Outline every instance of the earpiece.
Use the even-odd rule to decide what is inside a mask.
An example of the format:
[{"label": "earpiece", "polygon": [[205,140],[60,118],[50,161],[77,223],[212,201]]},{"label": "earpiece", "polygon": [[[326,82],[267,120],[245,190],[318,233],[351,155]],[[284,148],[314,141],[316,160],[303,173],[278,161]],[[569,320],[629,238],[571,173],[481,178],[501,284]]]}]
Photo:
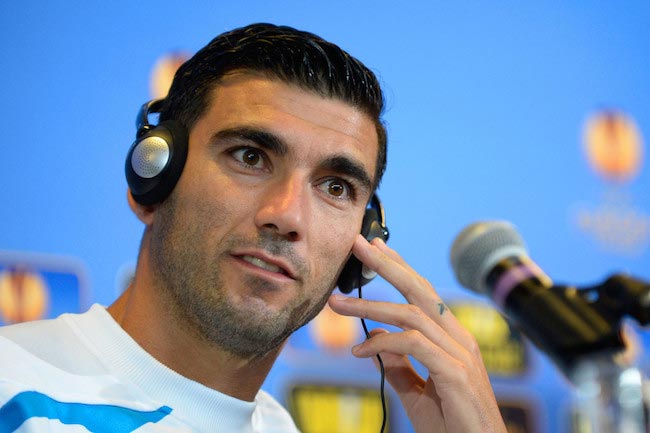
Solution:
[{"label": "earpiece", "polygon": [[[386,242],[389,237],[389,232],[385,222],[385,216],[383,207],[377,195],[374,194],[364,215],[362,225],[361,234],[369,241],[375,238],[380,238]],[[340,291],[346,294],[350,293],[353,289],[365,285],[377,275],[368,269],[355,257],[351,256],[340,275],[337,284]]]},{"label": "earpiece", "polygon": [[186,129],[180,122],[173,120],[164,121],[154,127],[149,122],[149,114],[159,113],[164,100],[158,98],[143,105],[136,119],[137,136],[128,153],[125,164],[125,170],[128,186],[136,202],[145,205],[149,205],[161,202],[170,194],[181,175],[187,157],[188,135]]}]

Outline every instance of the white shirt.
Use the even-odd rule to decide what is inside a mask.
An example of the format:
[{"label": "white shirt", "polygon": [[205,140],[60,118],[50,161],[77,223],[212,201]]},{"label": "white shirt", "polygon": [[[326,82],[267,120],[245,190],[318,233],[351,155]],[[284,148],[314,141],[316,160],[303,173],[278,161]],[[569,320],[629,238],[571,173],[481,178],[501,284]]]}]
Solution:
[{"label": "white shirt", "polygon": [[159,362],[137,344],[113,319],[103,306],[95,304],[85,314],[64,314],[56,319],[24,323],[0,328],[0,433],[21,432],[104,432],[108,433],[149,432],[224,432],[261,433],[298,432],[288,412],[267,393],[261,390],[252,403],[228,396],[182,376]]}]

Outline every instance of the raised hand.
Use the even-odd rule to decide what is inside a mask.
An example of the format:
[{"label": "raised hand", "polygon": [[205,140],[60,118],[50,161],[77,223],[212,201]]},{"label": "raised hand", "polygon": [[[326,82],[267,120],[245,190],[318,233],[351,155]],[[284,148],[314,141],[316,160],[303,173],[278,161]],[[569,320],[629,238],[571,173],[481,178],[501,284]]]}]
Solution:
[{"label": "raised hand", "polygon": [[[402,332],[389,332],[383,329],[372,330],[371,338],[352,348],[353,355],[359,357],[373,357],[380,353],[385,366],[386,378],[399,396],[417,433],[431,432],[440,433],[502,433],[506,432],[475,338],[462,326],[441,299],[432,285],[409,266],[398,254],[378,238],[369,243],[360,235],[352,248],[352,253],[368,267],[375,271],[398,290],[408,302],[404,304],[372,301],[333,294],[329,301],[330,307],[339,314],[369,319],[402,328]],[[426,367],[429,373],[427,378],[420,377],[411,364],[409,355]]]}]

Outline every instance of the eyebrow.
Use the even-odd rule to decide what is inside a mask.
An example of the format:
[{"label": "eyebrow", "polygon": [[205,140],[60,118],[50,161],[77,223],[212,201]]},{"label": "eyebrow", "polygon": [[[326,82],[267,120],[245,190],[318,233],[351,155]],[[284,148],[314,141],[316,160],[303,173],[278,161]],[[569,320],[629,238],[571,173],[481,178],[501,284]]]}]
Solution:
[{"label": "eyebrow", "polygon": [[228,139],[235,138],[253,142],[262,148],[270,151],[280,156],[284,156],[288,154],[289,149],[286,143],[281,138],[276,135],[263,130],[247,127],[237,127],[221,130],[214,134],[212,138],[212,142],[223,139]]},{"label": "eyebrow", "polygon": [[[213,135],[212,142],[223,139],[239,139],[253,142],[260,147],[273,153],[279,156],[286,156],[289,152],[289,147],[284,140],[276,135],[265,130],[251,127],[235,127],[219,131]],[[337,155],[331,155],[319,164],[319,168],[352,178],[368,191],[372,190],[373,182],[370,175],[363,165],[346,155],[339,154]]]}]

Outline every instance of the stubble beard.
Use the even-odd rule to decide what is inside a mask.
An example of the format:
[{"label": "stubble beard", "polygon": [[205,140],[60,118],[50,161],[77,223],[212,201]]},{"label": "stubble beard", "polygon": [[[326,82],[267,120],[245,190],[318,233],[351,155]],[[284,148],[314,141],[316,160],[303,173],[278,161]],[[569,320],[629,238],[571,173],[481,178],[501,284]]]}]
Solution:
[{"label": "stubble beard", "polygon": [[[160,289],[171,301],[170,310],[171,318],[200,339],[240,358],[259,358],[278,347],[296,330],[311,320],[322,310],[334,286],[333,282],[324,284],[312,293],[323,294],[317,301],[303,291],[281,310],[273,311],[265,307],[263,302],[243,302],[241,306],[237,305],[229,298],[218,266],[233,248],[239,246],[254,246],[290,258],[296,267],[306,266],[302,260],[296,257],[289,242],[272,234],[257,235],[254,239],[231,235],[218,246],[219,252],[206,253],[200,249],[205,243],[205,233],[198,229],[199,224],[183,223],[183,218],[179,217],[172,194],[158,209],[157,226],[151,240],[151,259]],[[228,220],[228,216],[221,212],[201,212],[200,225],[207,228]],[[244,286],[251,288],[252,292],[274,290],[270,282],[248,275],[243,281]],[[335,281],[333,275],[325,281]]]}]

